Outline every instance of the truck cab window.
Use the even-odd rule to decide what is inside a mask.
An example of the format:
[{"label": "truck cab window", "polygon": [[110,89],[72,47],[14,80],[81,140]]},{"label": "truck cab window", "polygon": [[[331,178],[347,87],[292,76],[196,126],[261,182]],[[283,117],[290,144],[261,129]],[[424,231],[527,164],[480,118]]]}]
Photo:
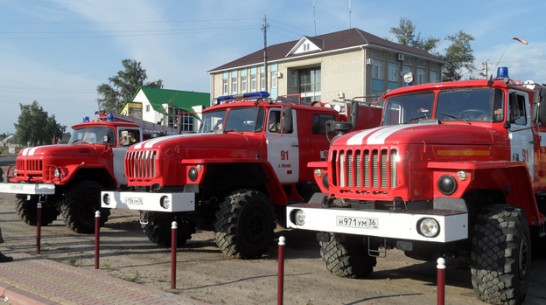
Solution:
[{"label": "truck cab window", "polygon": [[509,108],[510,112],[509,117],[512,124],[525,126],[527,123],[525,103],[525,96],[521,95],[514,92],[510,94],[509,99]]},{"label": "truck cab window", "polygon": [[330,121],[335,120],[334,116],[330,114],[315,114],[313,118],[313,123],[312,130],[313,134],[322,135],[326,135],[326,122]]},{"label": "truck cab window", "polygon": [[138,142],[140,138],[139,131],[137,130],[120,130],[119,133],[119,141],[120,145],[125,146],[129,146],[134,144]]},{"label": "truck cab window", "polygon": [[423,119],[431,119],[434,101],[434,92],[422,92],[424,93],[410,94],[397,96],[390,99],[386,102],[384,125],[392,125],[416,123]]},{"label": "truck cab window", "polygon": [[445,90],[438,93],[438,97],[436,115],[437,118],[443,121],[454,121],[458,120],[490,122],[501,122],[503,119],[503,94],[501,90],[488,88],[470,89],[469,88],[454,90]]}]

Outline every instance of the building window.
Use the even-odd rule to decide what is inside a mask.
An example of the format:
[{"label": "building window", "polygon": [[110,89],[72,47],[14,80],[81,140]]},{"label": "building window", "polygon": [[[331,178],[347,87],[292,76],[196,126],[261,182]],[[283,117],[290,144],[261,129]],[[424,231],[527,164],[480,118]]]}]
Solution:
[{"label": "building window", "polygon": [[435,71],[430,71],[430,82],[436,82],[440,81],[438,79],[438,73]]},{"label": "building window", "polygon": [[298,86],[298,82],[297,73],[298,72],[294,71],[290,73],[290,80],[291,88],[292,88],[296,89]]},{"label": "building window", "polygon": [[150,105],[146,105],[145,110],[146,108],[146,112],[150,112]]},{"label": "building window", "polygon": [[271,87],[272,89],[276,89],[277,87],[277,73],[278,72],[275,71],[271,72]]},{"label": "building window", "polygon": [[194,130],[194,117],[190,113],[184,112],[179,112],[178,115],[180,117],[180,121],[179,121],[181,126],[180,127],[182,132],[193,132]]},{"label": "building window", "polygon": [[236,94],[238,90],[237,83],[237,76],[235,75],[233,75],[231,79],[231,84],[232,94]]},{"label": "building window", "polygon": [[382,74],[383,67],[382,69],[383,64],[382,61],[377,60],[373,60],[372,63],[372,78],[375,79],[383,79],[382,75],[383,73]]},{"label": "building window", "polygon": [[256,82],[257,82],[256,78],[256,74],[251,74],[250,82],[251,88],[251,92],[256,92],[257,85]]},{"label": "building window", "polygon": [[424,69],[419,68],[417,69],[416,84],[421,84],[425,83],[425,73]]},{"label": "building window", "polygon": [[261,72],[260,75],[260,86],[261,90],[265,90],[265,76],[264,72]]},{"label": "building window", "polygon": [[321,99],[321,68],[311,68],[309,69],[303,69],[298,71],[299,77],[299,91],[301,95],[303,105],[304,104],[308,104],[313,101]]},{"label": "building window", "polygon": [[310,49],[310,45],[309,43],[305,43],[303,46],[303,51],[309,51]]},{"label": "building window", "polygon": [[229,89],[228,80],[229,79],[225,78],[223,80],[223,94],[226,95],[229,93],[228,90]]},{"label": "building window", "polygon": [[388,63],[388,81],[391,82],[398,82],[399,80],[398,74],[397,71],[397,64],[395,63]]},{"label": "building window", "polygon": [[246,93],[247,91],[247,77],[248,76],[244,75],[242,76],[241,77],[241,93]]},{"label": "building window", "polygon": [[373,94],[377,94],[381,93],[385,91],[385,85],[383,80],[384,78],[383,65],[383,61],[375,59],[373,60],[372,61],[372,92]]}]

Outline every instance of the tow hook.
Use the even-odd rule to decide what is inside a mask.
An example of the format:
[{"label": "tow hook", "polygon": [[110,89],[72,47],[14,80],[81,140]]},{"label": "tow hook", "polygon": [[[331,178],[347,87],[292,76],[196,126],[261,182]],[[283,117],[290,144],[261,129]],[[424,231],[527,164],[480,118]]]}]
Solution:
[{"label": "tow hook", "polygon": [[146,211],[140,211],[140,224],[143,225],[147,225],[148,223],[148,212]]}]

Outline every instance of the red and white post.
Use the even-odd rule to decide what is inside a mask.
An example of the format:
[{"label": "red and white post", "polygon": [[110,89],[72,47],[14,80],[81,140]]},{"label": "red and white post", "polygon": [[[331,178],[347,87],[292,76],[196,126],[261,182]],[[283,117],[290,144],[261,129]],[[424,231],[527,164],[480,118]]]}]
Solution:
[{"label": "red and white post", "polygon": [[445,303],[445,270],[446,266],[445,265],[445,259],[443,258],[438,258],[437,261],[437,305],[444,305]]},{"label": "red and white post", "polygon": [[42,203],[40,200],[37,204],[36,226],[36,231],[37,229],[36,236],[36,254],[40,254],[41,248],[41,229],[42,209]]},{"label": "red and white post", "polygon": [[177,238],[177,222],[173,220],[171,229],[172,228],[171,233],[172,231],[171,240],[171,289],[176,289],[176,260]]},{"label": "red and white post", "polygon": [[95,253],[94,251],[95,259],[95,269],[99,269],[99,254],[100,234],[100,220],[101,214],[100,216],[100,211],[97,210],[95,213]]},{"label": "red and white post", "polygon": [[280,305],[284,304],[283,303],[284,275],[284,254],[285,238],[284,236],[280,236],[278,244],[278,297],[277,304]]}]

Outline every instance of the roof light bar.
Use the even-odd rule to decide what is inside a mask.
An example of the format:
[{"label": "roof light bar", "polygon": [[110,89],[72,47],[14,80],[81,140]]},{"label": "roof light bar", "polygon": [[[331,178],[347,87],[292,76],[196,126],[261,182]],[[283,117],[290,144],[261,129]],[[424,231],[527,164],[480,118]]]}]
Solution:
[{"label": "roof light bar", "polygon": [[244,99],[255,99],[266,98],[270,96],[269,92],[263,91],[260,91],[256,92],[251,92],[238,95],[229,95],[221,96],[217,98],[218,103],[228,101]]}]

